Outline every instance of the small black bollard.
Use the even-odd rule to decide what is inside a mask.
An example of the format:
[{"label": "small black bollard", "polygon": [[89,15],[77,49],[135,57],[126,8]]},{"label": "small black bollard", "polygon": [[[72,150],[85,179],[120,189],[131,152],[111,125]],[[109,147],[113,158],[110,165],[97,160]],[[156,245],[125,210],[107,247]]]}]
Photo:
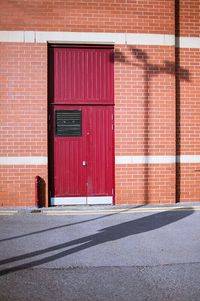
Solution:
[{"label": "small black bollard", "polygon": [[35,206],[37,207],[41,207],[45,206],[45,182],[40,176],[36,176],[35,179]]}]

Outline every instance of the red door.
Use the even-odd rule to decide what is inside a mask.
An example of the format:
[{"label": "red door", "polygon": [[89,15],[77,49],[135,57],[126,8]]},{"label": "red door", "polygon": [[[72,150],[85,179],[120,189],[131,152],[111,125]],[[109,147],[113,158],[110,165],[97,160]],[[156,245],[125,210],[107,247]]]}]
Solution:
[{"label": "red door", "polygon": [[50,123],[50,134],[49,159],[51,177],[50,178],[50,185],[51,205],[78,204],[112,204],[114,191],[114,158],[113,127],[114,79],[113,57],[114,53],[112,47],[104,46],[101,47],[97,46],[72,46],[54,45],[49,47],[49,101]]},{"label": "red door", "polygon": [[113,200],[113,106],[67,106],[59,105],[52,108],[51,112],[52,126],[51,135],[54,142],[51,154],[52,169],[51,198],[51,205],[79,204],[112,204]]},{"label": "red door", "polygon": [[75,105],[84,104],[103,105],[114,104],[114,53],[113,48],[106,46],[98,47],[84,46],[74,47],[76,46],[66,47],[57,45],[49,48],[49,103],[56,104],[77,104]]}]

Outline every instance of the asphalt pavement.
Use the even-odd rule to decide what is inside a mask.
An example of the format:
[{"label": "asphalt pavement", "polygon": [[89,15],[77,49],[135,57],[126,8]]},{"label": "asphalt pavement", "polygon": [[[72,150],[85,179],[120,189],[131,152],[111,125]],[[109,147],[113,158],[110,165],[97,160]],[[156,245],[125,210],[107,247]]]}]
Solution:
[{"label": "asphalt pavement", "polygon": [[200,300],[200,206],[191,204],[186,206],[182,206],[122,207],[98,207],[64,208],[12,210],[6,209],[0,211],[0,301],[69,300],[79,301],[90,300],[94,301],[98,300],[137,301],[142,300],[195,301]]}]

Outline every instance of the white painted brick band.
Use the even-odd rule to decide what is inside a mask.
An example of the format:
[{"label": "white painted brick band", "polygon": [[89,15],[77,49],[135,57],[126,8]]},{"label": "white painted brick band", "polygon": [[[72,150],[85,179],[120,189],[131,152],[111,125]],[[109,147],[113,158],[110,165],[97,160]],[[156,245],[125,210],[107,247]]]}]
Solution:
[{"label": "white painted brick band", "polygon": [[175,156],[116,156],[115,158],[115,162],[117,165],[120,164],[174,164],[175,162]]},{"label": "white painted brick band", "polygon": [[22,31],[0,31],[0,42],[24,42],[24,32]]},{"label": "white painted brick band", "polygon": [[181,38],[176,38],[176,43],[178,47],[178,44],[180,48],[195,48],[199,49],[200,47],[200,38],[196,37],[179,37]]},{"label": "white painted brick band", "polygon": [[9,157],[0,157],[0,165],[47,165],[47,157],[41,157],[37,156],[33,157],[29,156],[31,157],[25,156],[27,157],[11,157],[7,156]]},{"label": "white painted brick band", "polygon": [[112,33],[96,32],[98,33],[90,32],[59,32],[37,31],[0,31],[0,42],[12,42],[35,43],[44,43],[48,42],[65,43],[82,43],[121,44],[144,45],[151,46],[155,45],[160,46],[173,46],[178,45],[182,48],[200,48],[200,38],[194,37],[184,37],[176,38],[175,42],[175,35],[159,34],[132,33]]},{"label": "white painted brick band", "polygon": [[113,43],[121,44],[125,44],[126,42],[126,35],[122,33],[101,33],[81,32],[36,32],[36,42],[40,43],[49,42],[54,42],[83,43],[89,43],[87,42],[94,43],[106,43],[115,44]]},{"label": "white painted brick band", "polygon": [[[116,165],[129,164],[165,164],[186,163],[190,164],[195,163],[200,163],[200,155],[183,155],[179,156],[116,156],[115,159],[115,163]],[[7,156],[9,157],[0,157],[0,165],[47,165],[48,160],[47,157],[41,157],[37,156],[33,157],[11,157]]]},{"label": "white painted brick band", "polygon": [[189,164],[196,163],[200,163],[200,155],[180,155],[182,156],[177,156],[177,163],[191,163]]},{"label": "white painted brick band", "polygon": [[150,45],[171,46],[175,46],[175,37],[174,35],[158,34],[143,34],[137,33],[139,34],[126,34],[126,42],[127,44],[138,45]]},{"label": "white painted brick band", "polygon": [[117,156],[115,157],[115,161],[116,165],[127,164],[166,164],[185,163],[191,164],[194,163],[200,163],[200,155],[183,155],[179,156]]}]

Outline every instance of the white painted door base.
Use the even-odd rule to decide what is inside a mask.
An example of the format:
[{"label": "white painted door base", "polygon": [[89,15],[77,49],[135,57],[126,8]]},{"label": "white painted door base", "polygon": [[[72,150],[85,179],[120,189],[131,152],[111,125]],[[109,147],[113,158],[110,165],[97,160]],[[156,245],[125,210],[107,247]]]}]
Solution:
[{"label": "white painted door base", "polygon": [[111,196],[100,196],[98,197],[52,197],[51,200],[51,206],[68,205],[112,205],[113,203],[113,197]]}]

